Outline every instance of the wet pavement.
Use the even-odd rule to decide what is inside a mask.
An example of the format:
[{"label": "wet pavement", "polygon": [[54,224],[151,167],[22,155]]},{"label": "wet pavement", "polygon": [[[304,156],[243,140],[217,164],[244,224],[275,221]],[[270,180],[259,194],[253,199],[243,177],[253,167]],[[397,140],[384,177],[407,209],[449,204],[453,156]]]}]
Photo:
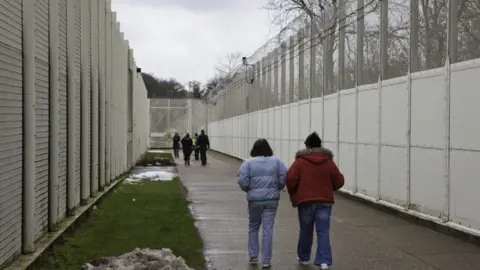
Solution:
[{"label": "wet pavement", "polygon": [[[408,222],[387,213],[381,212],[366,205],[337,196],[332,216],[331,231],[334,264],[330,269],[339,270],[373,269],[378,270],[416,269],[424,270],[435,269],[457,270],[480,269],[480,248],[457,239]],[[258,269],[247,264],[247,245],[248,217],[245,193],[240,190],[236,182],[236,176],[240,161],[215,153],[209,153],[207,167],[201,167],[199,162],[192,162],[192,166],[179,165],[178,169],[181,177],[189,191],[189,198],[192,202],[192,208],[205,243],[205,253],[212,268],[220,270],[237,269]],[[296,250],[298,231],[298,223],[296,209],[292,208],[287,194],[283,192],[275,224],[272,269],[319,269],[313,266],[298,266],[296,259]]]}]

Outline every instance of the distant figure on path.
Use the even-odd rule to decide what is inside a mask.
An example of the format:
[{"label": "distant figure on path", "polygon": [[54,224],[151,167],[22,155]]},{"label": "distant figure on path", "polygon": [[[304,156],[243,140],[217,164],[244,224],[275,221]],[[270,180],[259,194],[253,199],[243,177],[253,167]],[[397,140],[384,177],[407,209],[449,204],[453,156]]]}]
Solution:
[{"label": "distant figure on path", "polygon": [[259,230],[261,224],[262,226],[262,249],[261,253],[262,257],[263,268],[270,268],[271,264],[274,222],[280,197],[280,192],[285,186],[287,168],[279,158],[273,156],[273,152],[266,139],[259,139],[254,144],[250,154],[252,157],[243,162],[238,172],[238,183],[241,189],[247,193],[249,220],[248,245],[248,252],[250,259],[250,264],[257,264],[259,252]]},{"label": "distant figure on path", "polygon": [[199,135],[197,139],[197,143],[199,147],[201,162],[202,162],[202,166],[206,166],[207,162],[207,157],[206,152],[210,147],[209,139],[207,135],[205,134],[204,130],[201,130],[201,134]]},{"label": "distant figure on path", "polygon": [[319,136],[314,132],[307,137],[305,143],[306,149],[297,152],[294,163],[292,164],[287,173],[287,187],[293,207],[297,207],[300,226],[300,231],[297,249],[297,258],[300,264],[304,265],[308,265],[310,260],[314,225],[316,230],[317,238],[317,249],[314,264],[321,267],[319,269],[328,269],[332,262],[332,254],[330,242],[330,219],[332,208],[334,201],[334,192],[344,186],[344,177],[337,167],[333,160],[333,155],[331,151],[322,147],[322,142]]},{"label": "distant figure on path", "polygon": [[173,138],[173,147],[172,147],[174,151],[174,156],[175,158],[179,158],[180,141],[181,139],[178,133],[175,133],[174,137]]},{"label": "distant figure on path", "polygon": [[193,142],[188,133],[187,133],[181,141],[182,145],[183,153],[184,157],[185,165],[189,166],[190,164],[190,158],[192,151]]},{"label": "distant figure on path", "polygon": [[200,150],[198,144],[198,135],[199,134],[195,133],[193,139],[192,137],[193,142],[193,146],[195,161],[198,161],[199,159],[199,152]]}]

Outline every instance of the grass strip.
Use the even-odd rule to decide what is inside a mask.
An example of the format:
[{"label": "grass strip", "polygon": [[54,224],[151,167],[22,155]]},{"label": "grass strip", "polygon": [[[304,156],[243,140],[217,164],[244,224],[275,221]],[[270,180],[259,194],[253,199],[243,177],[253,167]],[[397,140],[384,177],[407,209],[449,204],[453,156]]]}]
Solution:
[{"label": "grass strip", "polygon": [[170,182],[158,182],[146,181],[139,184],[122,183],[111,195],[103,199],[101,203],[85,221],[72,233],[63,237],[63,243],[56,245],[44,255],[35,269],[79,269],[83,264],[103,257],[116,256],[132,251],[136,248],[149,248],[153,249],[170,248],[176,256],[180,256],[184,258],[189,266],[198,269],[205,269],[205,260],[203,254],[203,242],[195,225],[182,190],[182,185],[179,177]]}]

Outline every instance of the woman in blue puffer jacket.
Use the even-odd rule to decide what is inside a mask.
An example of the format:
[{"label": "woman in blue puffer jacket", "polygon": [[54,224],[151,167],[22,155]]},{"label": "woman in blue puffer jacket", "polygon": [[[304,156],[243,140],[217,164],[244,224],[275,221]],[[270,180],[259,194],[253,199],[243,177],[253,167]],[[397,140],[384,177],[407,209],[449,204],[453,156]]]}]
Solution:
[{"label": "woman in blue puffer jacket", "polygon": [[247,193],[249,218],[248,249],[251,264],[257,264],[259,251],[259,228],[262,223],[262,258],[263,268],[271,268],[271,263],[274,222],[280,196],[280,191],[286,186],[286,175],[287,169],[284,163],[278,158],[273,156],[273,152],[268,142],[264,139],[259,139],[254,144],[250,154],[252,157],[243,162],[238,172],[238,183],[241,189]]}]

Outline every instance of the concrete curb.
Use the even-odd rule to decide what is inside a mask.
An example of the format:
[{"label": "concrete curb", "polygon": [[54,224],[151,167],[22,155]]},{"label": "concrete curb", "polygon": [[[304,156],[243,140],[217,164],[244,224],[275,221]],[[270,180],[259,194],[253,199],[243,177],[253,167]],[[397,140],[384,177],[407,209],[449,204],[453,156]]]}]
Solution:
[{"label": "concrete curb", "polygon": [[[451,226],[447,223],[441,222],[420,213],[416,214],[411,211],[400,209],[400,207],[395,207],[386,203],[379,202],[373,199],[371,200],[361,195],[342,190],[338,190],[336,194],[349,200],[358,202],[371,207],[375,209],[391,215],[396,216],[414,224],[431,229],[435,231],[461,240],[475,245],[480,246],[480,236]],[[243,159],[233,156],[214,150],[209,150],[218,154],[223,155],[242,162],[244,161]]]}]

